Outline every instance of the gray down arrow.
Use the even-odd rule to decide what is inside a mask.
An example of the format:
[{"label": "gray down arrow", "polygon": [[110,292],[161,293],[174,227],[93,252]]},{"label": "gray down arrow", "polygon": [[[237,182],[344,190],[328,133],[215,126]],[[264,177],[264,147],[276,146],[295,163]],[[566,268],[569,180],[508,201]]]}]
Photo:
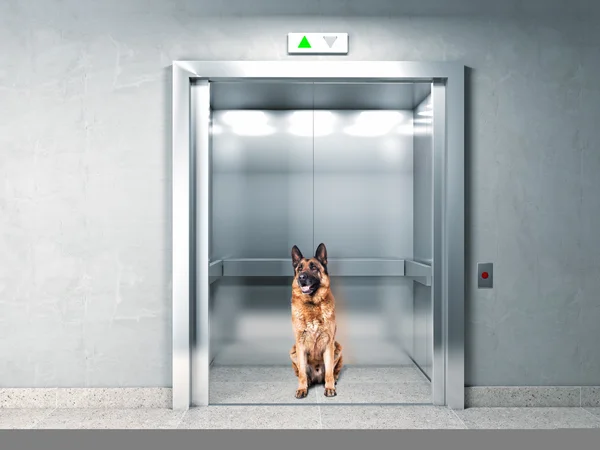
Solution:
[{"label": "gray down arrow", "polygon": [[324,40],[325,40],[329,47],[330,48],[332,47],[334,43],[337,39],[337,36],[323,36]]}]

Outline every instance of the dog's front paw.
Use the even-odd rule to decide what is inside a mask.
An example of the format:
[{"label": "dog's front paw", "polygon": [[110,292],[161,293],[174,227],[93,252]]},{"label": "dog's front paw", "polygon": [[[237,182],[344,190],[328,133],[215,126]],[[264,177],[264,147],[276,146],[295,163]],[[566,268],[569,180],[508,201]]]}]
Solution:
[{"label": "dog's front paw", "polygon": [[326,388],[324,394],[327,397],[333,397],[337,395],[336,393],[336,389],[334,388]]},{"label": "dog's front paw", "polygon": [[306,397],[308,393],[308,390],[305,388],[301,388],[303,389],[297,389],[296,394],[297,395],[295,395],[297,399],[301,399]]}]

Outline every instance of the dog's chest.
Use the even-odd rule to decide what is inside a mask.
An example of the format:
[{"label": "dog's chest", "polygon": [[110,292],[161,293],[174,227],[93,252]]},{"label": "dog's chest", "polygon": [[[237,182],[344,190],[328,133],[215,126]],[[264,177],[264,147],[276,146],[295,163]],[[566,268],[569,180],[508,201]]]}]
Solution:
[{"label": "dog's chest", "polygon": [[329,340],[331,331],[331,326],[332,311],[315,306],[317,307],[306,307],[295,311],[295,322],[296,328],[300,333],[300,340],[308,347],[312,347]]}]

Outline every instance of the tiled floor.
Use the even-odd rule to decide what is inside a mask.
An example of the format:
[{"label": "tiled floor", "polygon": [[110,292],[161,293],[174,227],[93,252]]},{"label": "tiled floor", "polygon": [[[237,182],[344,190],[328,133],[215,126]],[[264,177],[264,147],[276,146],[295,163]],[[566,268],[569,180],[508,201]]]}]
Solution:
[{"label": "tiled floor", "polygon": [[447,408],[427,405],[430,401],[430,384],[415,366],[378,367],[359,367],[348,365],[342,373],[338,385],[338,396],[331,398],[324,397],[322,385],[312,387],[307,398],[300,400],[295,399],[296,379],[290,366],[216,366],[211,369],[210,401],[212,406],[192,409],[184,413],[167,409],[109,409],[61,408],[35,409],[0,408],[0,429],[14,428],[85,429],[95,428],[122,429],[186,428],[191,429],[294,429],[443,429],[466,428],[478,429],[545,428],[600,428],[600,408],[565,407],[561,408],[473,408],[456,412]]},{"label": "tiled floor", "polygon": [[600,408],[473,408],[458,412],[442,407],[419,405],[396,406],[392,405],[358,405],[354,406],[338,405],[242,405],[220,406],[190,409],[186,413],[164,409],[0,409],[0,429],[22,428],[77,429],[105,428],[110,429],[156,429],[160,428],[215,429],[292,429],[296,428],[313,429],[444,429],[512,429],[600,428]]},{"label": "tiled floor", "polygon": [[271,404],[326,404],[331,403],[340,404],[426,404],[431,402],[431,392],[430,383],[415,366],[379,367],[364,367],[346,366],[340,376],[336,397],[324,397],[324,385],[317,385],[310,388],[308,397],[299,401],[294,397],[297,386],[297,379],[294,374],[292,368],[288,366],[215,366],[211,368],[210,381],[210,403],[217,405],[254,404],[258,405]]}]

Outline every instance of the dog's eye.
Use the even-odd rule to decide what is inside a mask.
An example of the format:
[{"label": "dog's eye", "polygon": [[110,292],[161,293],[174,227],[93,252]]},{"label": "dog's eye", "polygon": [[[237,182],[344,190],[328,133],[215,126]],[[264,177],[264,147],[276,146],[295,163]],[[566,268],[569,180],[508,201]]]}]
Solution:
[{"label": "dog's eye", "polygon": [[311,270],[316,271],[317,269],[315,265],[313,264],[311,264],[310,267]]}]

